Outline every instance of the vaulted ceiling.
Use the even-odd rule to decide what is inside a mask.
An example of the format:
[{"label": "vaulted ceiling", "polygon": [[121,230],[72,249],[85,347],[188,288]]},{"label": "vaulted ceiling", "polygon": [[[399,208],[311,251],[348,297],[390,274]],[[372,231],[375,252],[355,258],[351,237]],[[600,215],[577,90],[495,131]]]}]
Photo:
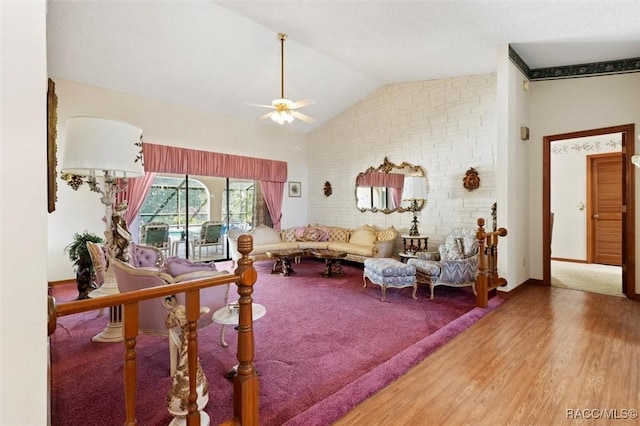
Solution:
[{"label": "vaulted ceiling", "polygon": [[270,120],[257,120],[266,110],[246,103],[268,104],[280,95],[280,48],[277,32],[289,34],[285,46],[285,96],[293,101],[311,97],[317,103],[300,110],[318,120],[312,125],[297,120],[287,126],[295,131],[308,132],[325,123],[386,84],[496,72],[498,46],[510,44],[531,69],[617,60],[640,57],[640,0],[563,1],[414,0],[358,1],[317,0],[291,1],[194,0],[157,2],[145,1],[87,1],[49,0],[47,18],[48,71],[51,77],[72,80],[95,86],[274,126]]}]

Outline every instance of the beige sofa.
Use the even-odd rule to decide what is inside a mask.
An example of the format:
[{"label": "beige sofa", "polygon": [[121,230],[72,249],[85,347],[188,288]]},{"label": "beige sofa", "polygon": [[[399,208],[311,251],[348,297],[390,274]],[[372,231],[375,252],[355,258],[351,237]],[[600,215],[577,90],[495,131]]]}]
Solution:
[{"label": "beige sofa", "polygon": [[302,250],[325,249],[347,252],[346,260],[363,263],[366,258],[379,257],[391,257],[393,251],[394,241],[399,233],[392,227],[381,230],[367,224],[354,230],[339,227],[318,225],[307,225],[309,226],[290,228],[280,232],[265,226],[260,226],[250,232],[234,229],[230,230],[228,236],[231,256],[234,264],[241,256],[237,249],[237,238],[243,234],[251,235],[253,239],[253,250],[249,256],[254,260],[264,260],[268,258],[265,252],[283,250]]}]

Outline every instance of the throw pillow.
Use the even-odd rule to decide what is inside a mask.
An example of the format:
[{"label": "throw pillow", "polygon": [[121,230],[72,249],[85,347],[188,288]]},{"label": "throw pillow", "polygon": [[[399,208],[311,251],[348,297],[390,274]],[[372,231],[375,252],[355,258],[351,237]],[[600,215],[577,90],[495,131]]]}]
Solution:
[{"label": "throw pillow", "polygon": [[309,226],[303,230],[302,241],[327,241],[329,234],[328,229],[320,227]]},{"label": "throw pillow", "polygon": [[377,236],[375,231],[369,226],[366,225],[358,229],[353,232],[349,241],[350,243],[368,246],[372,246],[376,240]]},{"label": "throw pillow", "polygon": [[215,262],[201,263],[196,264],[187,259],[178,257],[170,257],[165,259],[165,263],[162,269],[165,272],[174,277],[184,274],[197,271],[217,271]]},{"label": "throw pillow", "polygon": [[290,228],[286,230],[284,234],[284,241],[289,242],[293,242],[297,241],[296,234],[297,229],[300,229],[298,228]]},{"label": "throw pillow", "polygon": [[306,229],[306,227],[299,227],[297,228],[296,228],[294,233],[296,242],[297,241],[306,241],[302,238],[304,238],[304,234]]},{"label": "throw pillow", "polygon": [[443,260],[457,260],[464,259],[465,257],[461,238],[450,235],[445,239],[445,243],[440,247],[440,255]]}]

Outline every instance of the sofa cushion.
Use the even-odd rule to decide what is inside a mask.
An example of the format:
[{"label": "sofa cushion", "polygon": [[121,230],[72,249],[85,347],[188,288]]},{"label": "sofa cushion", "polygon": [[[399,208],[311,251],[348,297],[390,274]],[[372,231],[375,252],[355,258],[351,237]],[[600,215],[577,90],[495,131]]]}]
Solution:
[{"label": "sofa cushion", "polygon": [[249,254],[253,255],[266,253],[268,251],[276,251],[291,250],[295,250],[299,248],[299,244],[296,242],[278,242],[280,243],[265,244],[255,245],[251,253]]},{"label": "sofa cushion", "polygon": [[299,241],[298,244],[298,248],[302,250],[313,249],[317,250],[320,249],[328,249],[329,242],[327,241]]},{"label": "sofa cushion", "polygon": [[418,259],[414,258],[410,258],[407,263],[415,268],[417,272],[434,277],[438,277],[441,272],[441,265],[439,262],[435,261]]},{"label": "sofa cushion", "polygon": [[377,238],[376,231],[369,226],[366,225],[354,231],[353,232],[349,240],[350,243],[355,244],[366,246],[373,246]]},{"label": "sofa cushion", "polygon": [[344,251],[350,254],[361,256],[369,257],[373,257],[377,250],[375,246],[369,245],[363,245],[351,243],[343,242],[328,242],[328,249],[336,251]]}]

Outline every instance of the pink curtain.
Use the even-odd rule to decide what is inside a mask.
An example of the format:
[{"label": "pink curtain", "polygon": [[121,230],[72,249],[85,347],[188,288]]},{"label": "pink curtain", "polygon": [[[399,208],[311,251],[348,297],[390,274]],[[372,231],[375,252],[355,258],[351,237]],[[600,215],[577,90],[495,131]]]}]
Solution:
[{"label": "pink curtain", "polygon": [[185,170],[186,166],[186,154],[184,149],[176,147],[149,144],[147,143],[143,143],[143,154],[145,171],[163,173],[188,174]]},{"label": "pink curtain", "polygon": [[231,178],[256,180],[260,181],[262,192],[272,218],[275,230],[280,228],[284,184],[287,180],[287,163],[282,161],[263,159],[212,152],[144,143],[143,148],[145,170],[152,172],[225,177]]},{"label": "pink curtain", "polygon": [[[146,172],[143,177],[128,179],[127,189],[116,194],[116,205],[127,199],[128,207],[124,217],[126,223],[129,225],[137,215],[156,176],[156,172]],[[121,188],[123,184],[122,179],[118,179],[118,184]]]},{"label": "pink curtain", "polygon": [[276,182],[287,182],[287,163],[282,161],[256,158],[174,147],[144,143],[143,148],[144,152],[145,170],[155,172],[224,177]]},{"label": "pink curtain", "polygon": [[261,190],[268,209],[273,222],[274,229],[279,231],[281,227],[283,193],[284,189],[284,182],[280,182],[260,181],[260,188]]},{"label": "pink curtain", "polygon": [[397,173],[370,172],[358,177],[356,183],[357,186],[368,187],[385,187],[390,189],[391,201],[394,208],[401,206],[401,200],[404,183],[404,175]]}]

